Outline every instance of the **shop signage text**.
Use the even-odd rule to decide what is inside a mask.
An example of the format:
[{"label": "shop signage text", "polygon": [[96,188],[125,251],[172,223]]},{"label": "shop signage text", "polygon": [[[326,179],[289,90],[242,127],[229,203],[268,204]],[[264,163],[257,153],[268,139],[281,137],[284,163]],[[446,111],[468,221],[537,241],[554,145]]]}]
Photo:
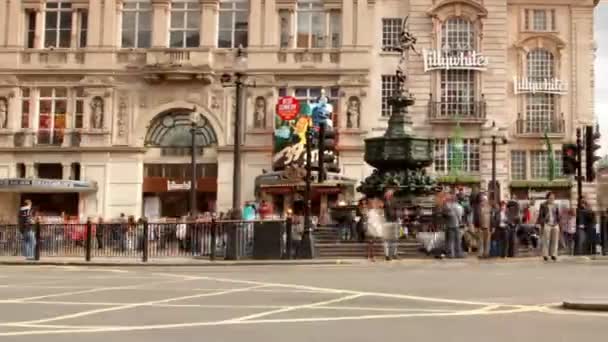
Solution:
[{"label": "shop signage text", "polygon": [[488,58],[475,51],[452,52],[445,50],[433,50],[423,49],[424,68],[425,72],[433,70],[448,70],[453,69],[476,70],[486,70],[488,64]]},{"label": "shop signage text", "polygon": [[519,79],[516,77],[514,77],[514,93],[517,94],[533,93],[531,94],[540,93],[555,94],[562,95],[567,93],[567,83],[561,80],[552,78],[552,79],[535,80],[531,80],[526,78]]},{"label": "shop signage text", "polygon": [[276,113],[282,120],[287,121],[293,120],[297,117],[300,112],[300,106],[299,102],[295,97],[289,96],[286,96],[279,98],[276,107]]},{"label": "shop signage text", "polygon": [[167,180],[167,191],[183,191],[190,190],[191,186],[191,182],[189,181],[181,183],[174,181]]},{"label": "shop signage text", "polygon": [[[279,170],[283,169],[287,166],[292,164],[296,164],[305,165],[306,149],[305,144],[294,144],[286,147],[274,155],[273,160],[273,165],[275,170]],[[318,149],[312,149],[311,153],[313,168],[316,168],[316,165],[318,165]],[[325,151],[326,155],[334,154],[332,151]]]}]

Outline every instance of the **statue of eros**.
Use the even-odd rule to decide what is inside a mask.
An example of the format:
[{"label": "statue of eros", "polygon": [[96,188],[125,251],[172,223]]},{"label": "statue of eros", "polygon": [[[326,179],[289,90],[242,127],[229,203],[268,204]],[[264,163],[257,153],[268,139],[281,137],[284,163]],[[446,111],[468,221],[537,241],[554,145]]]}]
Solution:
[{"label": "statue of eros", "polygon": [[401,54],[397,69],[396,75],[400,86],[403,87],[407,79],[407,75],[405,73],[406,60],[409,49],[410,50],[414,51],[417,55],[421,54],[414,48],[417,40],[408,30],[407,25],[409,17],[410,16],[406,16],[402,22],[401,31],[399,35],[399,43],[396,49]]}]

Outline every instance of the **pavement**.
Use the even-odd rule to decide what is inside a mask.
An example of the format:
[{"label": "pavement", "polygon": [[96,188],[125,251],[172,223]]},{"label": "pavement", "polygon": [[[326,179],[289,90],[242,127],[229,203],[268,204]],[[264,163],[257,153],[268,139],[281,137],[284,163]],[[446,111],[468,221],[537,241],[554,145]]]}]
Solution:
[{"label": "pavement", "polygon": [[286,340],[293,342],[326,341],[367,342],[371,340],[392,341],[491,341],[495,342],[530,341],[567,341],[579,338],[599,339],[606,329],[607,312],[566,310],[561,307],[564,301],[607,301],[608,265],[594,262],[581,263],[565,261],[550,263],[528,260],[499,261],[437,260],[345,264],[233,266],[229,267],[116,266],[30,266],[22,265],[0,266],[0,341],[64,341],[73,338],[83,341],[214,341],[237,341],[260,342]]}]

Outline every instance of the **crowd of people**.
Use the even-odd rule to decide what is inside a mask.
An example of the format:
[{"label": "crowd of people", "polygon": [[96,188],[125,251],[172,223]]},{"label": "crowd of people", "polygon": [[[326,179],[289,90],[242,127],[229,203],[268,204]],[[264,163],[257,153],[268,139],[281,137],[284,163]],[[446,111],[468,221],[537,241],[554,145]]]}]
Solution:
[{"label": "crowd of people", "polygon": [[428,246],[427,251],[439,257],[464,258],[466,253],[476,251],[479,258],[502,257],[517,257],[520,246],[535,250],[539,249],[544,260],[557,260],[559,250],[566,254],[577,255],[586,255],[595,254],[599,238],[598,234],[599,220],[586,199],[582,199],[581,208],[577,210],[558,204],[553,193],[549,191],[537,210],[533,202],[522,204],[515,199],[491,203],[486,193],[478,192],[466,195],[462,189],[453,192],[445,191],[437,194],[429,223],[421,226],[421,212],[419,207],[409,208],[401,208],[396,205],[393,189],[387,189],[382,198],[367,198],[360,200],[354,222],[343,222],[339,225],[341,238],[346,241],[356,236],[359,240],[368,242],[368,258],[373,259],[373,245],[379,241],[383,241],[386,260],[397,258],[397,241],[417,234],[431,238],[424,241]]}]

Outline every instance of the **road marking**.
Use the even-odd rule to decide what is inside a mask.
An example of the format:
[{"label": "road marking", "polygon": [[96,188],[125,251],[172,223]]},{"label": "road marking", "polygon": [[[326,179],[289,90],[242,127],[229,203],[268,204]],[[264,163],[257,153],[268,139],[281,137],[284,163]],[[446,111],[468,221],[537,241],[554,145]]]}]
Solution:
[{"label": "road marking", "polygon": [[229,320],[209,322],[185,323],[141,326],[81,326],[18,324],[12,324],[13,327],[40,328],[46,328],[50,330],[34,330],[0,333],[0,336],[50,335],[55,334],[92,333],[115,332],[126,332],[148,330],[154,330],[184,328],[210,326],[257,324],[290,323],[341,321],[405,318],[420,317],[440,317],[463,316],[480,316],[506,314],[533,311],[529,308],[515,308],[515,309],[495,311],[481,311],[484,309],[479,309],[455,312],[431,313],[413,313],[378,315],[353,316],[327,317],[320,317],[285,319],[247,320],[233,321],[235,320]]},{"label": "road marking", "polygon": [[17,325],[22,324],[34,325],[38,323],[43,323],[76,318],[93,315],[95,314],[109,312],[123,310],[154,304],[161,304],[181,300],[191,299],[205,297],[216,296],[233,293],[248,291],[249,289],[264,286],[259,284],[258,286],[228,290],[224,291],[191,295],[187,296],[176,297],[159,300],[140,303],[135,303],[112,307],[98,309],[86,311],[44,319],[13,323]]},{"label": "road marking", "polygon": [[338,303],[361,297],[361,294],[356,294],[354,295],[346,296],[330,300],[323,301],[314,303],[295,306],[263,312],[232,319],[226,321],[233,321],[237,322],[244,321],[267,316],[275,314],[293,311],[303,309],[312,308],[318,306]]}]

